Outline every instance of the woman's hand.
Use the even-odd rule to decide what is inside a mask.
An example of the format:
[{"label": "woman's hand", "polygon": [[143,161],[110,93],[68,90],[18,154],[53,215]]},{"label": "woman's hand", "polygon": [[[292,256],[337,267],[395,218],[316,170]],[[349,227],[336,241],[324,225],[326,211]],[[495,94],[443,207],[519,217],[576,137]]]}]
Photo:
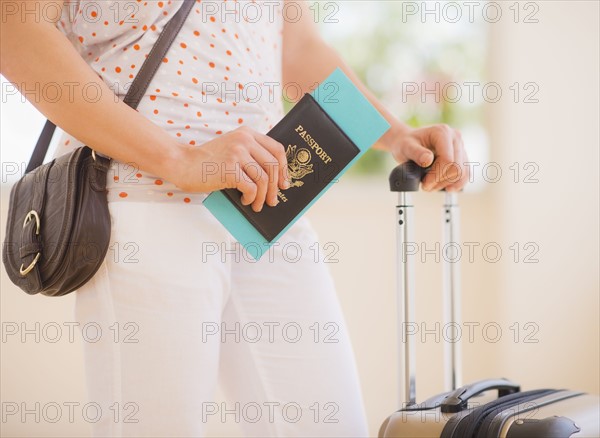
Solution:
[{"label": "woman's hand", "polygon": [[235,188],[242,192],[242,205],[252,205],[252,209],[257,212],[261,211],[265,202],[272,207],[278,204],[278,190],[289,188],[286,153],[283,145],[270,137],[247,127],[241,127],[208,142],[199,147],[187,146],[183,145],[183,153],[170,180],[182,190],[190,192],[210,192],[227,188]]},{"label": "woman's hand", "polygon": [[424,191],[435,191],[443,189],[450,191],[460,191],[468,181],[469,169],[467,165],[468,160],[460,132],[444,124],[414,129],[403,126],[399,128],[392,127],[381,140],[399,163],[411,160],[424,167],[434,164],[425,177],[422,184]]}]

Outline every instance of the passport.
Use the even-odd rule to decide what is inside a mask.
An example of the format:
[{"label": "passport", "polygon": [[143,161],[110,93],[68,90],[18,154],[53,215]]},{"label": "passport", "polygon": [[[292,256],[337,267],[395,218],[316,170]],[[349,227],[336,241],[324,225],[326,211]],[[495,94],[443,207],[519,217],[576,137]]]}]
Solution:
[{"label": "passport", "polygon": [[205,206],[244,247],[248,254],[257,260],[270,248],[293,223],[301,217],[328,188],[371,146],[391,127],[383,117],[368,101],[344,73],[338,68],[311,93],[306,95],[266,134],[282,143],[286,151],[291,188],[278,191],[278,205],[271,207],[265,204],[261,212],[254,212],[251,207],[242,205],[240,192],[235,189],[227,189],[211,193],[204,201]]}]

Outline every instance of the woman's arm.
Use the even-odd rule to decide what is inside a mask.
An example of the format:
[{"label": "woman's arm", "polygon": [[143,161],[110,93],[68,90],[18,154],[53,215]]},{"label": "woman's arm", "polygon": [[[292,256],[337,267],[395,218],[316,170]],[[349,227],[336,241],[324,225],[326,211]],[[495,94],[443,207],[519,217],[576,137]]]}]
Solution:
[{"label": "woman's arm", "polygon": [[[28,10],[32,10],[34,1],[20,2],[1,0],[3,11],[0,40],[0,59],[1,73],[18,88],[26,90],[43,89],[46,84],[77,83],[79,91],[84,84],[92,84],[102,92],[99,100],[93,102],[86,100],[82,93],[70,93],[66,85],[59,100],[50,102],[41,98],[29,99],[45,116],[64,130],[92,148],[121,162],[135,163],[139,168],[173,183],[185,191],[205,192],[232,187],[242,190],[244,203],[251,204],[255,210],[260,210],[266,199],[271,206],[277,203],[277,187],[286,188],[284,178],[287,167],[283,145],[248,128],[239,129],[207,143],[201,148],[180,144],[164,130],[116,98],[114,94],[80,56],[69,41],[46,16],[28,13],[22,17],[20,9],[26,4]],[[218,168],[237,169],[237,174],[219,172],[203,175],[207,163],[216,164]],[[39,0],[37,11],[49,10],[43,5],[51,3],[62,9],[62,1]],[[244,173],[244,166],[257,164],[265,171],[250,175]],[[8,2],[20,8],[15,14],[5,14]]]},{"label": "woman's arm", "polygon": [[298,22],[285,21],[283,36],[283,83],[298,83],[303,90],[308,91],[315,83],[324,80],[336,67],[340,67],[368,99],[390,123],[391,127],[381,138],[374,147],[390,151],[399,163],[410,159],[425,167],[431,164],[436,157],[435,165],[425,178],[423,186],[425,190],[439,190],[443,188],[450,190],[460,190],[468,180],[468,167],[464,164],[468,161],[460,133],[446,125],[438,125],[417,129],[410,128],[392,115],[375,97],[358,78],[335,51],[322,40],[312,19],[312,14],[305,1],[301,1],[302,15]]}]

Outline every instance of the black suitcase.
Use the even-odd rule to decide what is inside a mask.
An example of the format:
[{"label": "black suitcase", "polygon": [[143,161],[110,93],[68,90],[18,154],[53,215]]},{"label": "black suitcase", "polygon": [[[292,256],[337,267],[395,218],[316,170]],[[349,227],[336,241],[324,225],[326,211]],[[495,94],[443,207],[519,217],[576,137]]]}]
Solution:
[{"label": "black suitcase", "polygon": [[[545,389],[526,391],[522,392],[519,385],[505,379],[489,379],[461,386],[461,359],[460,342],[445,342],[444,361],[446,386],[451,389],[417,404],[415,381],[415,344],[405,327],[414,320],[414,273],[412,256],[408,254],[407,243],[412,242],[413,212],[410,193],[417,191],[426,170],[414,163],[409,162],[395,168],[390,175],[390,189],[398,194],[398,204],[396,208],[398,274],[397,278],[400,352],[400,375],[399,382],[400,409],[385,420],[379,431],[380,438],[405,437],[483,438],[582,437],[600,437],[600,397],[576,391]],[[444,257],[444,307],[445,323],[451,325],[460,323],[460,300],[458,264]],[[442,209],[444,229],[444,244],[458,243],[459,210],[456,193],[444,193],[445,201]],[[497,392],[491,396],[492,389]]]}]

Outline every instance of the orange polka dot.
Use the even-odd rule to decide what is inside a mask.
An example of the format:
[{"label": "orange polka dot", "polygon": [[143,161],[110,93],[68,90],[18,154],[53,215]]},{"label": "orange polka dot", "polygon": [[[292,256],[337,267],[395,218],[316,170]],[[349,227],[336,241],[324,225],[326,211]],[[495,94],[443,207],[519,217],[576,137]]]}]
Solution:
[{"label": "orange polka dot", "polygon": [[215,68],[215,63],[213,62],[209,62],[209,65],[211,68]]},{"label": "orange polka dot", "polygon": [[243,123],[243,119],[241,118],[239,118],[238,121],[239,124],[242,124]]},{"label": "orange polka dot", "polygon": [[211,22],[215,22],[216,20],[214,16],[211,16],[210,19]]},{"label": "orange polka dot", "polygon": [[157,31],[155,30],[157,29],[155,25],[151,25],[150,29],[153,31]]},{"label": "orange polka dot", "polygon": [[197,117],[202,117],[202,113],[201,112],[197,112]]},{"label": "orange polka dot", "polygon": [[107,26],[109,25],[109,22],[108,21],[104,21],[104,25]]},{"label": "orange polka dot", "polygon": [[96,11],[92,11],[90,15],[95,18],[96,18],[98,14],[97,13]]},{"label": "orange polka dot", "polygon": [[80,43],[83,43],[84,41],[84,39],[81,35],[79,38]]},{"label": "orange polka dot", "polygon": [[232,52],[229,50],[226,51],[227,55],[232,56]]},{"label": "orange polka dot", "polygon": [[180,46],[185,49],[187,48],[187,45],[185,43],[181,43]]},{"label": "orange polka dot", "polygon": [[125,192],[120,192],[119,195],[121,198],[125,198],[129,195]]},{"label": "orange polka dot", "polygon": [[136,51],[140,50],[140,46],[137,44],[136,43],[133,47],[135,51],[136,49]]},{"label": "orange polka dot", "polygon": [[149,26],[145,25],[142,27],[142,30],[147,31],[148,27]]},{"label": "orange polka dot", "polygon": [[156,115],[160,113],[159,112],[156,108],[154,111],[155,116]]},{"label": "orange polka dot", "polygon": [[197,78],[192,78],[192,82],[195,84],[199,84],[197,83],[199,82]]},{"label": "orange polka dot", "polygon": [[113,178],[114,181],[119,181],[119,176],[116,176],[116,174]]},{"label": "orange polka dot", "polygon": [[122,71],[120,67],[118,65],[115,69],[116,72],[119,73]]},{"label": "orange polka dot", "polygon": [[216,131],[217,136],[218,135],[221,135],[222,133],[222,131],[220,130],[218,131]]},{"label": "orange polka dot", "polygon": [[193,140],[189,142],[190,145],[194,145],[197,143]]},{"label": "orange polka dot", "polygon": [[155,95],[151,95],[150,98],[150,100],[155,101],[157,97]]},{"label": "orange polka dot", "polygon": [[174,124],[174,123],[172,120],[168,120],[167,123],[170,124]]},{"label": "orange polka dot", "polygon": [[168,63],[168,61],[169,63],[168,58],[165,57],[163,60],[163,63]]},{"label": "orange polka dot", "polygon": [[143,175],[141,173],[137,173],[136,176],[138,178],[142,178]]},{"label": "orange polka dot", "polygon": [[158,6],[159,8],[163,8],[164,4],[161,0],[159,3],[158,1]]},{"label": "orange polka dot", "polygon": [[191,201],[191,199],[186,197],[185,199],[184,197],[184,202],[186,203],[190,203]]},{"label": "orange polka dot", "polygon": [[173,193],[172,192],[168,192],[167,195],[167,196],[172,197],[173,195]]},{"label": "orange polka dot", "polygon": [[70,143],[70,139],[69,139],[67,140],[66,140],[64,144],[67,145],[71,144]]},{"label": "orange polka dot", "polygon": [[162,185],[163,183],[163,181],[159,179],[157,179],[156,181],[155,179],[155,184],[158,185]]},{"label": "orange polka dot", "polygon": [[221,29],[222,33],[226,33],[226,29],[224,28]]},{"label": "orange polka dot", "polygon": [[196,37],[200,36],[200,32],[196,30],[195,32],[194,30],[194,34]]}]

